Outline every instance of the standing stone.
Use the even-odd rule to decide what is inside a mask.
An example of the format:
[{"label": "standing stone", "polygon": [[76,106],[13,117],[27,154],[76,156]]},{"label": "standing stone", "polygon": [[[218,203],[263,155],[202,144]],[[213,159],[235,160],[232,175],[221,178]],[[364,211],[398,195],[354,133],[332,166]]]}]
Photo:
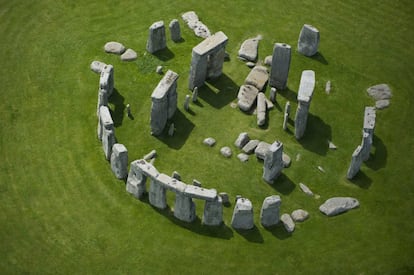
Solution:
[{"label": "standing stone", "polygon": [[298,139],[302,138],[305,132],[306,128],[307,121],[309,109],[313,93],[315,85],[315,72],[311,70],[306,70],[302,72],[298,94],[298,105],[295,120],[295,138]]},{"label": "standing stone", "polygon": [[169,27],[169,28],[171,36],[171,40],[175,42],[177,42],[181,41],[181,34],[179,21],[176,19],[174,19],[170,22]]},{"label": "standing stone", "polygon": [[184,108],[187,112],[189,109],[190,99],[190,95],[186,95],[184,103]]},{"label": "standing stone", "polygon": [[273,196],[266,197],[263,202],[261,210],[260,215],[261,224],[265,227],[269,227],[275,225],[279,222],[279,211],[281,203],[281,201],[280,197],[276,195],[271,195]]},{"label": "standing stone", "polygon": [[283,144],[279,141],[275,141],[269,148],[269,149],[266,153],[266,155],[264,161],[263,174],[263,178],[267,183],[272,184],[273,184],[274,180],[280,175],[281,171],[283,168],[283,158],[282,160],[283,152]]},{"label": "standing stone", "polygon": [[372,145],[375,126],[376,114],[375,108],[373,107],[365,107],[364,115],[363,136],[361,147],[361,153],[363,162],[364,161],[368,160],[370,153],[371,145]]},{"label": "standing stone", "polygon": [[212,201],[205,201],[205,205],[203,215],[203,224],[211,226],[218,226],[222,224],[223,222],[223,201],[221,197],[222,196],[218,196]]},{"label": "standing stone", "polygon": [[188,197],[183,194],[185,193],[177,192],[176,191],[176,196],[174,208],[174,216],[178,219],[182,221],[189,222],[193,222],[196,218],[196,209],[195,204],[192,199],[191,197]]},{"label": "standing stone", "polygon": [[282,215],[280,219],[282,222],[285,228],[288,233],[292,233],[293,232],[295,228],[295,224],[290,215],[285,213],[285,214]]},{"label": "standing stone", "polygon": [[271,102],[275,103],[276,101],[277,89],[273,87],[270,89],[270,93],[269,98]]},{"label": "standing stone", "polygon": [[192,101],[195,102],[197,102],[198,96],[198,89],[196,86],[193,91],[192,97]]},{"label": "standing stone", "polygon": [[158,177],[159,173],[155,167],[151,164],[143,160],[134,160],[130,165],[130,169],[127,180],[126,187],[127,192],[132,194],[138,199],[142,199],[146,191],[146,182],[147,176],[153,178]]},{"label": "standing stone", "polygon": [[160,209],[164,209],[167,207],[166,196],[166,190],[162,184],[158,182],[156,178],[151,178],[150,188],[149,195],[149,201],[151,205],[155,207]]},{"label": "standing stone", "polygon": [[251,229],[254,227],[253,214],[253,207],[251,201],[245,198],[241,198],[236,201],[236,203],[232,217],[231,226],[235,229]]},{"label": "standing stone", "polygon": [[100,108],[98,126],[98,137],[102,142],[103,149],[106,159],[109,160],[111,155],[112,150],[112,146],[115,144],[114,125],[109,109],[107,106],[101,106]]},{"label": "standing stone", "polygon": [[257,60],[258,52],[258,47],[260,39],[260,37],[255,37],[257,38],[251,38],[244,41],[241,46],[238,52],[238,55],[241,59],[254,62]]},{"label": "standing stone", "polygon": [[130,104],[127,104],[126,107],[127,116],[129,117],[133,114],[131,114]]},{"label": "standing stone", "polygon": [[305,24],[302,28],[299,36],[298,43],[298,52],[304,55],[309,57],[314,55],[318,52],[318,48],[320,39],[320,34],[318,29],[311,25],[307,24]]},{"label": "standing stone", "polygon": [[266,109],[267,111],[266,104],[266,99],[264,94],[263,93],[259,93],[258,95],[257,102],[257,124],[258,126],[262,126],[265,124],[266,120]]},{"label": "standing stone", "polygon": [[123,179],[127,177],[128,173],[127,167],[128,163],[128,152],[126,148],[123,144],[121,144],[115,143],[112,148],[111,161],[111,168],[117,179]]},{"label": "standing stone", "polygon": [[285,115],[286,113],[289,117],[290,115],[290,109],[291,111],[290,103],[288,100],[285,105],[285,110],[284,108]]},{"label": "standing stone", "polygon": [[240,109],[241,110],[246,112],[250,111],[252,107],[256,100],[259,90],[255,87],[251,85],[241,85],[238,94],[238,103],[237,103]]},{"label": "standing stone", "polygon": [[269,85],[276,88],[280,90],[284,90],[286,88],[288,77],[290,65],[291,55],[291,46],[287,44],[283,43],[275,43],[272,58],[272,63],[269,82]]},{"label": "standing stone", "polygon": [[242,133],[240,133],[234,144],[237,147],[241,149],[242,148],[250,141],[250,139],[248,135],[248,133],[244,132]]},{"label": "standing stone", "polygon": [[109,64],[104,66],[101,72],[99,83],[99,88],[106,91],[108,99],[111,95],[112,95],[114,87],[114,69],[112,65]]},{"label": "standing stone", "polygon": [[173,136],[174,135],[175,127],[174,123],[171,123],[170,128],[169,126],[168,134],[169,136]]},{"label": "standing stone", "polygon": [[328,199],[324,204],[322,204],[319,208],[319,210],[323,213],[328,216],[334,216],[347,211],[351,209],[353,209],[359,206],[359,202],[357,199],[350,197],[336,197]]},{"label": "standing stone", "polygon": [[287,130],[287,125],[289,117],[287,113],[284,114],[283,126],[282,124],[283,130]]},{"label": "standing stone", "polygon": [[154,53],[158,51],[166,48],[166,43],[165,28],[164,23],[163,21],[159,21],[152,24],[149,29],[149,33],[146,48],[147,52]]},{"label": "standing stone", "polygon": [[347,173],[347,177],[348,179],[352,179],[358,172],[362,163],[362,152],[361,150],[362,148],[359,144],[358,146],[355,150],[352,155],[351,163]]},{"label": "standing stone", "polygon": [[326,83],[325,90],[326,94],[330,94],[331,88],[331,82],[329,79]]}]

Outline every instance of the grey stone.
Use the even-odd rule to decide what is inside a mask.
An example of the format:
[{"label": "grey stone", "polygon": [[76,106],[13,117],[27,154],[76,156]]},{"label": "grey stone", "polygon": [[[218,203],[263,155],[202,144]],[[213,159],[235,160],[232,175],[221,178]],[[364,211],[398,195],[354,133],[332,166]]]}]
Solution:
[{"label": "grey stone", "polygon": [[302,222],[309,218],[309,213],[306,211],[302,209],[296,209],[298,210],[294,210],[291,214],[291,218],[292,218],[294,222]]},{"label": "grey stone", "polygon": [[230,147],[224,146],[226,147],[222,147],[220,150],[220,152],[224,157],[229,158],[231,157],[232,153],[232,151]]},{"label": "grey stone", "polygon": [[382,109],[387,108],[390,104],[390,100],[386,99],[384,100],[380,100],[376,101],[375,105],[376,109]]},{"label": "grey stone", "polygon": [[242,133],[240,133],[234,144],[236,147],[241,149],[242,148],[250,141],[250,136],[249,138],[248,133],[244,132]]},{"label": "grey stone", "polygon": [[274,107],[273,101],[272,103],[269,99],[265,98],[266,102],[266,106],[268,110],[275,108]]},{"label": "grey stone", "polygon": [[331,88],[331,81],[329,80],[326,82],[325,91],[327,94],[330,94]]},{"label": "grey stone", "polygon": [[328,140],[328,148],[332,150],[336,150],[337,148],[337,146],[335,144]]},{"label": "grey stone", "polygon": [[171,38],[172,41],[177,42],[181,41],[181,31],[179,22],[177,19],[173,19],[169,24],[169,27]]},{"label": "grey stone", "polygon": [[334,216],[347,211],[355,208],[359,206],[359,202],[357,199],[350,197],[334,197],[329,199],[319,207],[319,210],[323,213],[328,216]]},{"label": "grey stone", "polygon": [[363,160],[362,159],[362,148],[359,144],[353,153],[350,166],[349,167],[347,173],[347,177],[348,179],[352,179],[359,171]]},{"label": "grey stone", "polygon": [[119,55],[125,52],[125,48],[123,44],[119,43],[120,42],[110,41],[112,42],[107,42],[104,47],[105,52],[110,53],[117,54]]},{"label": "grey stone", "polygon": [[196,36],[203,38],[207,38],[211,36],[210,30],[208,28],[205,24],[199,21],[196,27],[195,29],[194,27],[194,32]]},{"label": "grey stone", "polygon": [[309,109],[314,89],[315,85],[315,72],[311,70],[306,70],[302,72],[298,94],[298,105],[295,118],[295,138],[298,140],[302,138],[305,132],[306,128]]},{"label": "grey stone", "polygon": [[225,205],[231,204],[230,203],[230,202],[228,194],[225,192],[221,192],[220,191],[219,196],[222,200],[222,204]]},{"label": "grey stone", "polygon": [[196,86],[193,90],[192,99],[193,102],[197,102],[198,96],[198,89]]},{"label": "grey stone", "polygon": [[107,97],[109,97],[112,95],[114,87],[114,69],[112,65],[109,64],[104,66],[101,72],[99,83],[99,88],[107,93]]},{"label": "grey stone", "polygon": [[325,173],[326,173],[326,172],[322,166],[317,166],[317,168],[320,172]]},{"label": "grey stone", "polygon": [[186,184],[174,178],[168,176],[168,175],[161,173],[156,177],[157,183],[167,190],[174,191],[172,192],[182,194],[184,193],[187,186]]},{"label": "grey stone", "polygon": [[260,39],[257,37],[255,38],[251,38],[244,41],[241,46],[238,52],[238,56],[243,59],[249,61],[255,62],[257,60],[258,52],[258,48]]},{"label": "grey stone", "polygon": [[244,147],[243,145],[242,151],[247,154],[252,154],[260,142],[259,140],[249,140],[247,144]]},{"label": "grey stone", "polygon": [[287,130],[287,126],[288,120],[289,117],[287,113],[284,114],[283,126],[282,124],[283,130]]},{"label": "grey stone", "polygon": [[169,136],[173,136],[175,131],[175,127],[174,123],[171,123],[169,128],[168,133]]},{"label": "grey stone", "polygon": [[264,94],[260,92],[258,95],[257,100],[257,124],[258,126],[262,126],[265,124],[266,120],[266,113],[267,109],[266,104],[266,99]]},{"label": "grey stone", "polygon": [[179,181],[181,181],[181,176],[177,171],[173,171],[172,176],[172,178],[174,178],[178,180]]},{"label": "grey stone", "polygon": [[114,126],[112,118],[109,111],[109,108],[105,106],[101,106],[100,109],[100,113],[98,125],[98,138],[100,138],[102,142],[103,149],[106,160],[110,160],[111,155],[113,146],[116,142],[114,131]]},{"label": "grey stone", "polygon": [[124,61],[133,61],[137,59],[137,54],[134,50],[130,49],[127,49],[120,57],[121,60]]},{"label": "grey stone", "polygon": [[240,229],[244,230],[251,229],[254,227],[253,215],[253,207],[251,201],[245,198],[241,198],[236,201],[236,202],[232,217],[231,224],[231,226],[235,229]]},{"label": "grey stone", "polygon": [[285,110],[284,108],[285,115],[286,113],[289,117],[291,108],[290,106],[290,102],[288,100],[285,105]]},{"label": "grey stone", "polygon": [[195,179],[193,179],[192,183],[194,186],[201,187],[202,186],[201,182]]},{"label": "grey stone", "polygon": [[123,144],[121,144],[115,143],[112,148],[111,161],[111,168],[116,178],[121,179],[127,178],[128,174],[127,165],[128,167],[128,152],[126,148]]},{"label": "grey stone", "polygon": [[269,85],[276,88],[280,90],[284,90],[286,88],[288,77],[290,65],[291,55],[291,46],[287,44],[283,43],[275,43],[272,58],[272,63],[269,81]]},{"label": "grey stone", "polygon": [[90,65],[90,69],[94,72],[98,74],[101,74],[103,68],[106,64],[102,62],[98,61],[92,61]]},{"label": "grey stone", "polygon": [[256,100],[259,90],[255,87],[251,85],[241,85],[238,94],[238,105],[240,109],[241,110],[246,112],[250,111]]},{"label": "grey stone", "polygon": [[305,24],[302,28],[299,36],[298,43],[298,52],[306,56],[311,56],[315,55],[318,51],[320,36],[319,30],[313,26],[308,24]]},{"label": "grey stone", "polygon": [[240,195],[236,195],[235,199],[235,203],[236,202],[243,197]]},{"label": "grey stone", "polygon": [[144,160],[134,160],[130,165],[130,169],[127,180],[126,187],[126,191],[131,194],[138,199],[142,199],[146,191],[146,181],[148,176],[157,177],[159,173],[154,166]]},{"label": "grey stone", "polygon": [[187,185],[184,191],[185,195],[193,198],[200,199],[208,201],[213,201],[216,199],[217,195],[217,191],[214,189],[206,189],[204,188],[191,185]]},{"label": "grey stone", "polygon": [[273,196],[266,197],[263,202],[261,210],[260,215],[261,224],[266,227],[269,227],[278,224],[279,220],[279,213],[280,209],[281,201],[280,197],[276,195],[271,195]]},{"label": "grey stone", "polygon": [[178,219],[185,222],[193,222],[196,218],[196,209],[195,204],[191,198],[186,196],[182,193],[177,191],[176,195],[174,209],[174,216]]},{"label": "grey stone", "polygon": [[242,162],[247,162],[249,158],[249,155],[248,155],[244,153],[239,153],[237,156],[238,159]]},{"label": "grey stone", "polygon": [[285,213],[280,218],[285,228],[288,233],[292,233],[293,232],[295,228],[295,224],[293,220],[290,215]]},{"label": "grey stone", "polygon": [[211,34],[208,28],[205,24],[200,21],[198,17],[194,11],[190,11],[185,13],[182,15],[182,18],[187,24],[194,32],[196,36],[204,38],[211,36]]},{"label": "grey stone", "polygon": [[157,156],[157,153],[155,149],[154,149],[151,151],[143,157],[144,160],[149,161]]},{"label": "grey stone", "polygon": [[284,168],[288,168],[290,166],[291,162],[291,158],[285,153],[284,152],[282,156],[283,166]]},{"label": "grey stone", "polygon": [[370,132],[365,132],[367,131],[363,130],[363,136],[361,144],[361,157],[362,161],[366,161],[369,159],[371,147],[372,145],[372,138],[373,138]]},{"label": "grey stone", "polygon": [[260,91],[263,91],[268,81],[269,76],[268,73],[267,68],[263,66],[255,66],[249,73],[245,80],[244,84],[247,85],[251,85],[255,87]]},{"label": "grey stone", "polygon": [[303,183],[299,183],[299,186],[302,191],[307,195],[309,196],[313,196],[314,195],[312,191],[304,184]]},{"label": "grey stone", "polygon": [[256,66],[256,63],[250,61],[245,63],[247,67],[252,68]]},{"label": "grey stone", "polygon": [[265,159],[266,152],[269,150],[270,144],[266,142],[262,141],[256,146],[255,151],[254,151],[257,158],[263,160]]},{"label": "grey stone", "polygon": [[374,129],[375,129],[376,115],[376,111],[374,107],[365,107],[364,114],[364,123],[363,127],[364,131],[373,135]]},{"label": "grey stone", "polygon": [[276,102],[277,90],[277,89],[273,87],[270,89],[270,93],[269,97],[270,101],[272,101],[274,103]]},{"label": "grey stone", "polygon": [[264,64],[270,66],[272,65],[272,55],[268,55],[270,56],[266,56],[264,60]]},{"label": "grey stone", "polygon": [[101,106],[108,106],[108,95],[107,90],[99,88],[98,95],[97,111],[97,115],[99,119],[99,110]]},{"label": "grey stone", "polygon": [[150,178],[150,183],[149,200],[150,204],[155,207],[160,209],[164,209],[167,207],[166,194],[166,190],[164,186],[156,179],[158,178]]},{"label": "grey stone", "polygon": [[219,195],[215,200],[211,201],[206,201],[205,204],[202,223],[209,226],[220,226],[223,222],[223,204],[222,199]]},{"label": "grey stone", "polygon": [[163,66],[160,66],[160,65],[156,67],[156,73],[161,74],[163,74]]},{"label": "grey stone", "polygon": [[131,112],[130,104],[127,104],[126,107],[127,116],[130,117],[132,115]]},{"label": "grey stone", "polygon": [[266,153],[265,160],[264,158],[263,174],[263,178],[267,183],[272,184],[273,184],[274,180],[280,175],[283,168],[283,144],[279,141],[275,141],[269,148],[269,149]]},{"label": "grey stone", "polygon": [[205,139],[204,138],[203,144],[204,144],[211,147],[215,145],[216,141],[214,138],[210,137],[209,137]]},{"label": "grey stone", "polygon": [[190,95],[186,95],[184,103],[184,108],[187,112],[189,109],[190,99],[191,99]]},{"label": "grey stone", "polygon": [[392,92],[390,88],[387,84],[378,84],[367,89],[367,93],[373,98],[377,101],[380,100],[390,99],[392,96]]},{"label": "grey stone", "polygon": [[165,28],[164,23],[163,21],[159,21],[152,24],[149,29],[148,39],[147,41],[146,50],[151,53],[154,53],[167,47],[166,43]]}]

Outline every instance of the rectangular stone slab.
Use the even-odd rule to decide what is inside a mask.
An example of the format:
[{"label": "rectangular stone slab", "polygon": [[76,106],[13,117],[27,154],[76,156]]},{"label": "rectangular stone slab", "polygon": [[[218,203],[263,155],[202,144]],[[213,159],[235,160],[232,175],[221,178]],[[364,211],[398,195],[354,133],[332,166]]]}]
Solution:
[{"label": "rectangular stone slab", "polygon": [[158,177],[159,173],[157,169],[150,163],[142,159],[134,161],[134,162],[144,175],[149,177],[154,178]]},{"label": "rectangular stone slab", "polygon": [[247,85],[251,85],[255,87],[260,91],[262,91],[267,83],[269,78],[268,72],[266,67],[262,66],[255,66],[250,72],[246,78],[244,84]]},{"label": "rectangular stone slab", "polygon": [[157,178],[157,181],[165,187],[163,188],[165,188],[174,192],[179,192],[183,193],[185,190],[187,186],[186,184],[165,174],[161,173]]},{"label": "rectangular stone slab", "polygon": [[220,46],[224,47],[228,40],[228,38],[221,30],[213,35],[207,38],[203,41],[193,48],[193,51],[200,55],[203,55],[208,54],[212,51],[218,46]]},{"label": "rectangular stone slab", "polygon": [[364,118],[364,124],[363,128],[366,129],[374,129],[375,127],[376,112],[374,107],[365,107]]},{"label": "rectangular stone slab", "polygon": [[214,189],[206,189],[199,187],[191,185],[187,185],[186,190],[185,188],[184,194],[188,196],[193,198],[205,200],[209,201],[213,201],[217,196],[217,191]]},{"label": "rectangular stone slab", "polygon": [[178,74],[170,70],[168,70],[162,79],[154,90],[151,96],[154,99],[161,99],[165,97],[170,88],[174,85],[177,80],[179,76]]},{"label": "rectangular stone slab", "polygon": [[298,94],[298,100],[304,102],[310,102],[312,97],[315,85],[315,72],[311,70],[304,70],[302,73],[300,83]]}]

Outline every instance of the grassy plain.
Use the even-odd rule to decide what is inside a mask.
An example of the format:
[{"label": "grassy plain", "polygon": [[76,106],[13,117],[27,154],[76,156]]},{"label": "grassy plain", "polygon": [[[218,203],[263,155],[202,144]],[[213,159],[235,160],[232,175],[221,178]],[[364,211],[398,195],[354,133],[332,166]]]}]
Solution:
[{"label": "grassy plain", "polygon": [[[28,273],[112,273],[165,274],[218,273],[253,274],[408,274],[414,272],[413,178],[411,172],[414,154],[413,131],[414,37],[414,4],[410,1],[209,1],[47,1],[0,1],[0,78],[2,86],[0,108],[0,269],[3,274]],[[236,232],[230,226],[233,205],[224,209],[225,225],[219,228],[204,227],[199,220],[192,224],[177,222],[168,211],[157,211],[146,202],[136,200],[125,192],[124,182],[114,179],[96,136],[96,108],[98,76],[89,70],[89,63],[95,59],[114,65],[116,93],[111,100],[117,139],[128,148],[130,161],[139,158],[154,148],[160,154],[155,163],[159,170],[168,174],[175,170],[180,172],[185,183],[198,178],[206,187],[228,192],[232,199],[239,193],[253,201],[256,227],[248,232]],[[274,42],[285,42],[296,48],[299,32],[304,22],[316,26],[321,32],[320,54],[314,58],[307,58],[293,51],[287,90],[278,95],[278,106],[269,113],[269,125],[263,129],[256,127],[256,118],[229,107],[249,70],[236,56],[241,43],[248,38],[261,34],[259,60],[271,54]],[[201,88],[199,104],[191,104],[191,113],[184,112],[182,106],[186,93],[192,47],[201,42],[185,25],[179,15],[193,9],[212,32],[222,30],[229,38],[227,49],[232,59],[224,64],[223,76]],[[239,163],[233,143],[238,134],[245,131],[252,137],[269,142],[280,139],[294,161],[273,187],[261,181],[262,164],[252,157],[248,163]],[[178,89],[178,111],[174,119],[177,131],[174,137],[151,137],[149,126],[150,94],[162,77],[154,72],[157,64],[180,74]],[[352,152],[360,142],[364,107],[374,104],[365,91],[368,86],[387,82],[394,92],[390,108],[378,112],[372,155],[354,181],[348,181],[345,177]],[[292,124],[286,133],[281,129],[283,104],[289,100],[294,114],[301,70],[314,69],[317,81],[306,136],[299,142],[294,139]],[[260,225],[259,214],[262,200],[273,193],[282,196],[282,213],[302,208],[310,212],[311,218],[298,226],[292,235],[287,235],[281,226],[267,230]],[[146,53],[147,28],[155,21],[162,20],[167,23],[179,17],[184,42],[177,44],[168,39],[168,49],[155,56]],[[360,200],[361,207],[343,215],[328,218],[319,213],[318,206],[331,196],[352,196]],[[104,53],[102,45],[111,40],[118,41],[138,52],[138,61],[122,63],[117,56]],[[306,197],[298,188],[301,181],[322,197],[318,199]],[[232,147],[235,153],[231,159],[224,159],[218,149],[226,145]],[[203,147],[202,140],[210,135],[218,140],[214,148]],[[135,120],[126,118],[124,108],[129,102]],[[338,151],[328,151],[326,139],[331,139],[338,147]],[[331,79],[333,88],[330,95],[325,95],[324,86]],[[198,218],[202,216],[203,203],[196,201]],[[323,174],[315,168],[320,165],[327,171]],[[172,208],[174,199],[170,193],[168,200]]]}]

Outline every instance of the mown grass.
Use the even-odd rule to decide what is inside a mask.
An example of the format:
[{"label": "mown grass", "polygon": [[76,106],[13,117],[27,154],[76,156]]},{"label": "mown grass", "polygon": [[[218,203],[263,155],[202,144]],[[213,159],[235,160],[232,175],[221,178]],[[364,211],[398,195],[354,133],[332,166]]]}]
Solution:
[{"label": "mown grass", "polygon": [[[2,97],[0,104],[0,260],[1,273],[153,273],[321,274],[407,274],[413,271],[413,193],[411,169],[414,152],[411,87],[413,83],[414,42],[412,17],[414,6],[410,1],[307,1],[261,1],[257,2],[181,1],[171,4],[164,1],[127,1],[120,3],[105,1],[74,2],[70,1],[1,1],[0,6],[1,67]],[[154,148],[160,154],[155,163],[159,170],[168,174],[177,169],[187,183],[198,178],[206,187],[228,192],[233,199],[238,193],[253,200],[256,229],[241,233],[230,228],[232,206],[224,209],[225,226],[218,228],[203,227],[199,219],[193,224],[182,223],[171,217],[170,211],[156,211],[145,201],[137,201],[126,193],[124,183],[114,179],[96,136],[96,106],[98,77],[88,69],[94,59],[115,65],[116,95],[110,101],[116,125],[116,137],[128,147],[130,160],[138,159]],[[271,54],[274,42],[287,42],[295,49],[300,28],[305,23],[314,24],[321,32],[320,52],[316,58],[306,58],[293,51],[287,91],[278,94],[278,106],[269,113],[269,125],[264,129],[256,127],[256,118],[229,107],[249,70],[236,56],[240,45],[247,38],[261,34],[259,59]],[[213,32],[221,30],[229,36],[228,50],[232,59],[224,64],[224,76],[200,89],[200,104],[191,104],[191,113],[184,112],[182,106],[186,93],[192,46],[200,42],[180,19],[184,41],[177,44],[168,41],[168,50],[156,56],[144,52],[148,26],[159,19],[168,22],[187,10],[195,10],[203,21]],[[219,154],[219,148],[226,145],[231,147],[238,134],[246,131],[254,138],[267,141],[281,140],[294,162],[273,187],[261,181],[262,164],[253,158],[247,163],[240,163],[235,156],[227,160]],[[154,72],[157,64],[180,73],[175,137],[151,137],[149,127],[150,94],[162,77]],[[354,181],[345,180],[345,176],[353,150],[360,143],[364,107],[374,103],[365,93],[366,88],[377,83],[389,83],[394,93],[389,109],[377,112],[377,124],[371,157]],[[296,108],[296,94],[303,69],[315,69],[317,82],[306,136],[300,143],[294,139],[292,124],[287,133],[282,130],[282,110],[287,100],[291,101],[293,113]],[[275,193],[282,197],[282,213],[301,208],[310,211],[311,219],[297,226],[293,235],[287,235],[282,227],[266,229],[259,224],[259,213],[263,198]],[[353,196],[360,200],[361,208],[333,218],[327,218],[318,212],[318,206],[330,196]],[[129,63],[121,62],[118,56],[104,54],[102,47],[109,40],[119,41],[138,52],[139,60]],[[307,198],[297,187],[301,181],[322,197],[318,199]],[[209,135],[217,138],[217,145],[210,149],[202,145],[202,140]],[[323,92],[326,80],[332,80],[333,90],[329,96]],[[338,151],[328,151],[326,141],[329,137],[338,147]],[[134,120],[127,119],[123,108],[130,103]],[[196,201],[198,217],[202,217],[202,201]],[[327,171],[323,175],[316,168],[319,164]],[[169,194],[169,205],[173,207],[173,195]],[[297,153],[301,155],[301,161],[295,161]]]}]

